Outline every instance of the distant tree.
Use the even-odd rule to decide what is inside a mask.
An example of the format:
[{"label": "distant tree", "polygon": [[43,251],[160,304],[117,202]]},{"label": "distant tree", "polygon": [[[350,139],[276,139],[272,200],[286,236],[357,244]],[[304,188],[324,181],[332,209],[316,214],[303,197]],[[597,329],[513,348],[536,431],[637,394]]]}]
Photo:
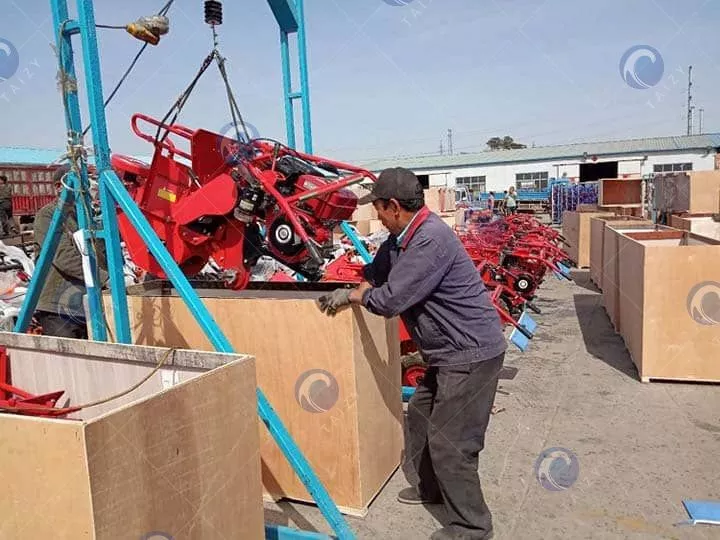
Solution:
[{"label": "distant tree", "polygon": [[497,150],[501,148],[502,146],[502,139],[498,137],[494,137],[490,139],[486,143],[490,150]]},{"label": "distant tree", "polygon": [[501,150],[518,149],[527,148],[527,145],[515,142],[513,138],[509,136],[505,136],[501,138],[499,137],[493,137],[486,142],[487,145],[490,150]]}]

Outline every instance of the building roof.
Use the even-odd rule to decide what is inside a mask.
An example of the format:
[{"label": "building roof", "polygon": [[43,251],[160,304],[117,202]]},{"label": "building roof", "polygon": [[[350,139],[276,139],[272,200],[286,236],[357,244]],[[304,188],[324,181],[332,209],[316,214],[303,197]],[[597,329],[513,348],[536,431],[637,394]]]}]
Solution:
[{"label": "building roof", "polygon": [[48,165],[56,161],[67,152],[66,150],[23,147],[0,147],[0,164],[29,165],[40,165],[38,166]]},{"label": "building roof", "polygon": [[540,161],[575,160],[582,159],[587,152],[587,157],[596,156],[615,156],[673,152],[680,151],[694,151],[713,150],[720,147],[720,133],[698,135],[661,137],[597,142],[591,142],[529,148],[513,150],[500,150],[450,155],[429,155],[413,157],[386,158],[364,163],[363,167],[372,171],[380,171],[389,167],[403,167],[414,170],[441,169]]}]

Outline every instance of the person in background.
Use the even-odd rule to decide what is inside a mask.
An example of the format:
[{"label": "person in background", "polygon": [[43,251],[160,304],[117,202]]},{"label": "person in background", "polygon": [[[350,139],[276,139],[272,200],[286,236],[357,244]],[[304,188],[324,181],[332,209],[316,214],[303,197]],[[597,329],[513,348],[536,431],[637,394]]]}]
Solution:
[{"label": "person in background", "polygon": [[509,191],[506,192],[505,201],[506,214],[509,215],[517,213],[517,195],[514,186],[510,186]]},{"label": "person in background", "polygon": [[1,233],[3,236],[7,236],[12,233],[17,233],[17,228],[13,220],[12,201],[13,192],[12,187],[8,182],[8,178],[4,175],[0,175],[0,219]]},{"label": "person in background", "polygon": [[494,192],[490,190],[489,194],[488,199],[487,205],[488,203],[488,209],[493,213],[494,213],[495,207],[495,199]]},{"label": "person in background", "polygon": [[[81,254],[74,241],[72,234],[78,230],[75,202],[73,197],[63,207],[64,216],[60,240],[57,247],[54,259],[50,267],[41,291],[34,316],[42,328],[43,335],[81,339],[88,339],[87,323],[84,305],[86,290]],[[39,210],[34,223],[35,248],[38,256],[46,239],[55,209],[60,202],[56,199]],[[96,241],[100,284],[107,282],[107,265],[104,249],[104,242]],[[69,166],[63,166],[54,173],[53,179],[57,195],[61,192],[64,178],[69,170]]]},{"label": "person in background", "polygon": [[422,187],[414,174],[406,168],[383,170],[368,196],[360,200],[360,204],[372,202],[380,220],[391,234],[380,247],[373,261],[363,268],[364,281],[355,289],[340,288],[319,299],[320,309],[330,315],[352,304],[362,306],[371,313],[389,318],[400,315],[429,366],[408,405],[404,468],[412,485],[400,491],[398,501],[409,505],[444,504],[447,516],[446,526],[432,533],[431,540],[487,540],[493,536],[492,516],[484,499],[478,474],[478,455],[482,449],[506,349],[502,326],[478,271],[455,233],[425,205]]},{"label": "person in background", "polygon": [[506,209],[505,205],[507,196],[507,190],[505,190],[501,199],[497,202],[496,207],[498,211],[499,214],[505,215],[506,211]]}]

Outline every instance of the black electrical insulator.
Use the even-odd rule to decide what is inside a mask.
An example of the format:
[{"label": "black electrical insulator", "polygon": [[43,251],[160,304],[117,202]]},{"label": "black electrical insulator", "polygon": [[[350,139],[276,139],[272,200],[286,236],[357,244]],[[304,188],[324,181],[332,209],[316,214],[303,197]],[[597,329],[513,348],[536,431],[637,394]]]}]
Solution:
[{"label": "black electrical insulator", "polygon": [[204,4],[205,20],[206,23],[212,25],[218,25],[222,24],[222,3],[217,0],[206,0]]}]

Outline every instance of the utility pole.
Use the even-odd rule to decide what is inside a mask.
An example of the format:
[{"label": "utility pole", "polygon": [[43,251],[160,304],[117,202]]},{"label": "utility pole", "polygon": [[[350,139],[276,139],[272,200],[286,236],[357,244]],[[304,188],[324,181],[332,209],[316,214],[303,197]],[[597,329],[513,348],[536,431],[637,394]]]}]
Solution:
[{"label": "utility pole", "polygon": [[700,108],[699,111],[699,134],[703,134],[703,118],[704,108]]},{"label": "utility pole", "polygon": [[692,104],[692,65],[688,69],[688,131],[687,135],[692,135],[692,111],[694,108]]},{"label": "utility pole", "polygon": [[453,155],[453,138],[452,129],[448,129],[447,135],[448,141],[448,153],[449,155]]}]

